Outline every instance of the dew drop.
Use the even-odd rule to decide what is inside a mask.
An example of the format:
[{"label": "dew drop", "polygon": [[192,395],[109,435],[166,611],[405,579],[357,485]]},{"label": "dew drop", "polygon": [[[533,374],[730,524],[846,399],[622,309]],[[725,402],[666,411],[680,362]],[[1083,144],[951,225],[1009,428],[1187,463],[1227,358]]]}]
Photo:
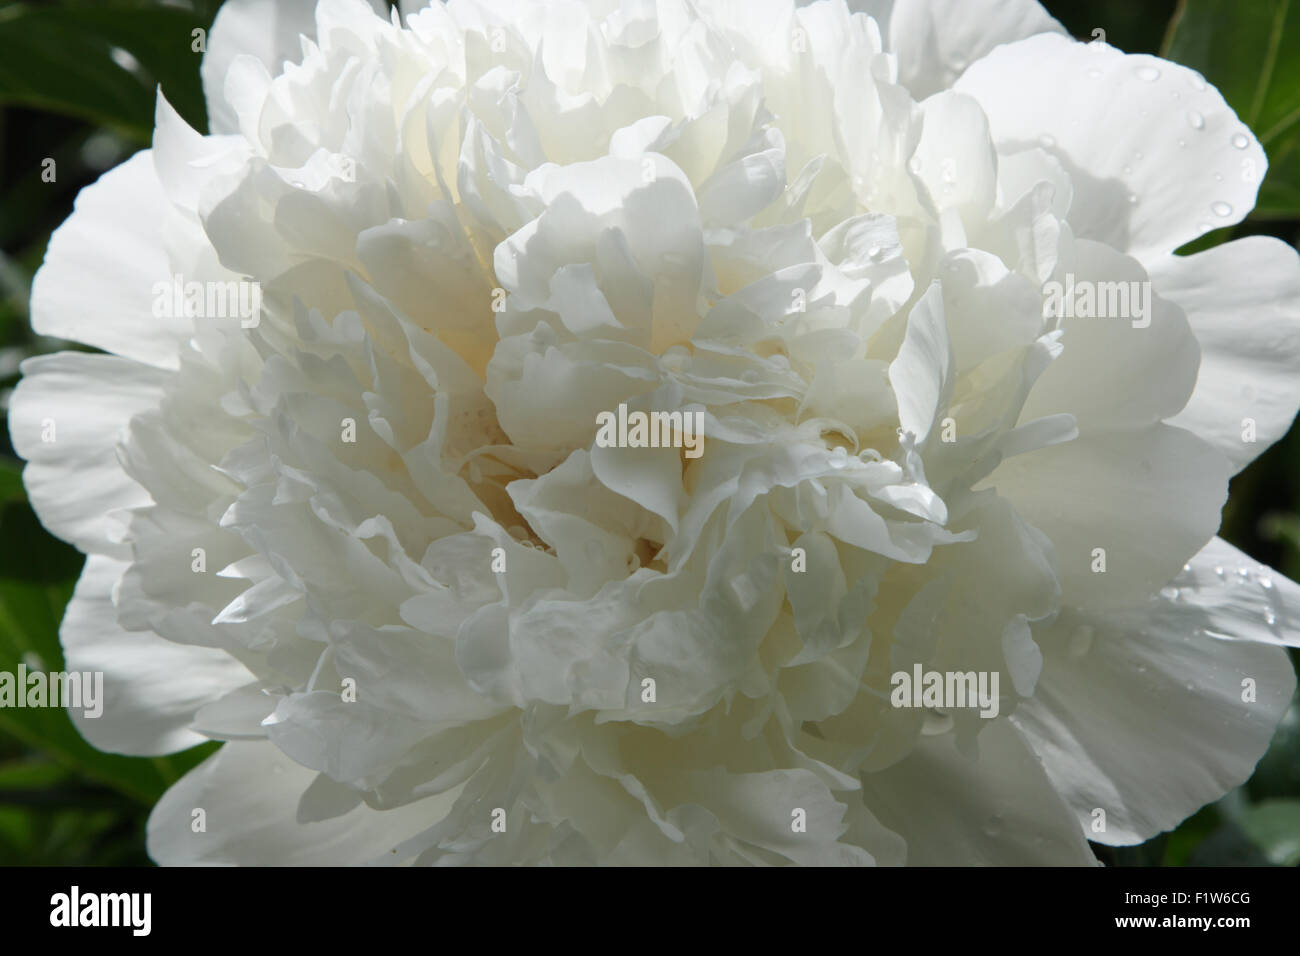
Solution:
[{"label": "dew drop", "polygon": [[1214,573],[1218,578],[1223,579],[1225,578],[1225,569],[1221,566],[1214,566]]},{"label": "dew drop", "polygon": [[1215,173],[1214,177],[1216,181],[1223,182],[1223,177],[1221,173]]},{"label": "dew drop", "polygon": [[1276,612],[1270,607],[1265,609],[1264,615],[1266,623],[1271,627],[1275,626],[1276,622]]},{"label": "dew drop", "polygon": [[1176,142],[1179,148],[1185,148],[1186,144],[1185,139],[1180,139]]},{"label": "dew drop", "polygon": [[1075,628],[1068,641],[1067,650],[1070,656],[1077,659],[1086,656],[1092,647],[1095,633],[1093,628],[1088,625],[1081,625]]},{"label": "dew drop", "polygon": [[1273,587],[1273,583],[1271,579],[1267,577],[1261,577],[1258,582],[1261,588],[1266,591],[1270,591]]},{"label": "dew drop", "polygon": [[1122,169],[1124,174],[1132,174],[1132,167],[1126,164]]},{"label": "dew drop", "polygon": [[985,834],[993,839],[1000,836],[1003,831],[1004,822],[1001,816],[995,814],[989,818],[984,828]]},{"label": "dew drop", "polygon": [[1232,136],[1231,143],[1236,149],[1246,149],[1249,144],[1249,139],[1244,134],[1238,133]]},{"label": "dew drop", "polygon": [[1208,223],[1203,221],[1197,223],[1197,228],[1199,232],[1204,233],[1210,231],[1213,227]]},{"label": "dew drop", "polygon": [[1138,78],[1145,82],[1153,82],[1160,78],[1160,70],[1150,66],[1145,66],[1140,68],[1135,72]]},{"label": "dew drop", "polygon": [[1103,71],[1098,68],[1094,67],[1087,70],[1087,76],[1094,79],[1102,77]]},{"label": "dew drop", "polygon": [[1053,148],[1056,144],[1056,139],[1049,134],[1044,134],[1040,136],[1038,141],[1041,147],[1048,149]]},{"label": "dew drop", "polygon": [[1130,192],[1126,197],[1128,204],[1132,205],[1136,205],[1138,202],[1138,196],[1134,193]]},{"label": "dew drop", "polygon": [[1217,215],[1221,217],[1229,217],[1233,211],[1232,205],[1222,201],[1217,201],[1211,204],[1211,210]]},{"label": "dew drop", "polygon": [[1167,601],[1175,602],[1179,600],[1180,596],[1180,589],[1174,586],[1166,586],[1159,591],[1160,596]]},{"label": "dew drop", "polygon": [[1196,91],[1202,91],[1206,89],[1207,85],[1203,78],[1200,74],[1193,72],[1188,79],[1190,84]]},{"label": "dew drop", "polygon": [[1199,111],[1189,111],[1187,115],[1187,121],[1192,128],[1199,131],[1205,128],[1205,118]]},{"label": "dew drop", "polygon": [[830,460],[830,464],[832,468],[840,469],[845,467],[847,460],[847,452],[843,446],[838,446],[831,451]]},{"label": "dew drop", "polygon": [[915,173],[919,173],[922,167],[922,162],[919,156],[914,156],[909,160],[908,165],[910,170]]},{"label": "dew drop", "polygon": [[953,719],[951,715],[932,709],[927,709],[924,714],[923,724],[921,730],[922,735],[929,736],[939,735],[949,732],[953,726]]}]

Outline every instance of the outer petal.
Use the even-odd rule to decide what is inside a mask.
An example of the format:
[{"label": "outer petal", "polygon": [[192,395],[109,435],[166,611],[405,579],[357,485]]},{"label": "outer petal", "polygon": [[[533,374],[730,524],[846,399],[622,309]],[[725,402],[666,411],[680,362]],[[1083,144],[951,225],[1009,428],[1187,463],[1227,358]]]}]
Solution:
[{"label": "outer petal", "polygon": [[[1035,0],[901,0],[893,5],[888,17],[889,48],[899,59],[899,79],[918,100],[950,87],[965,68],[1000,45],[1042,33],[1064,34],[1066,30]],[[861,9],[881,19],[882,9],[891,5],[869,0],[849,0],[851,9]]]},{"label": "outer petal", "polygon": [[863,777],[868,804],[883,824],[907,840],[907,865],[1096,865],[1082,831],[1070,818],[1070,812],[1050,784],[1028,747],[1005,721],[995,721],[978,736],[979,756],[970,758],[956,751],[951,735],[922,738],[913,753],[896,766]]},{"label": "outer petal", "polygon": [[[285,61],[299,62],[302,54],[301,36],[315,40],[317,31],[316,16],[317,0],[225,0],[212,25],[200,71],[208,110],[209,129],[212,134],[234,133],[238,130],[237,114],[225,94],[226,77],[235,58],[241,55],[250,55],[263,63],[272,77],[280,74]],[[382,0],[369,0],[373,9],[386,15],[388,5]]]},{"label": "outer petal", "polygon": [[[1142,428],[1099,432],[1004,461],[986,481],[1011,501],[1020,514],[1052,540],[1065,603],[1090,607],[1123,607],[1150,594],[1170,580],[1217,530],[1227,491],[1228,465],[1222,456],[1189,432],[1161,423]],[[1094,549],[1105,549],[1105,571],[1100,563]]]},{"label": "outer petal", "polygon": [[104,672],[104,708],[100,718],[84,718],[78,709],[69,712],[84,737],[97,748],[109,752],[148,756],[170,753],[205,742],[207,738],[187,728],[198,708],[253,680],[243,665],[223,651],[171,643],[150,632],[126,632],[116,624],[112,592],[127,565],[93,554],[87,561],[59,631],[69,671]]},{"label": "outer petal", "polygon": [[23,475],[32,505],[47,528],[87,553],[106,553],[126,557],[129,550],[120,543],[122,510],[151,503],[150,495],[125,473],[117,459],[116,444],[132,416],[156,405],[167,373],[117,356],[64,352],[29,359],[22,364],[23,377],[12,396],[9,413],[10,434],[15,451],[28,462]]},{"label": "outer petal", "polygon": [[1045,146],[1070,172],[1075,194],[1069,220],[1077,236],[1102,241],[1139,258],[1168,253],[1210,230],[1239,222],[1253,206],[1267,163],[1262,148],[1217,91],[1189,69],[1148,55],[1126,55],[1102,43],[1082,44],[1057,35],[1041,35],[997,49],[966,71],[954,88],[975,97],[987,112],[994,141],[1001,147]]},{"label": "outer petal", "polygon": [[210,133],[216,134],[234,133],[239,129],[236,112],[225,96],[226,77],[235,58],[241,55],[254,56],[265,65],[272,76],[277,75],[286,59],[297,62],[301,55],[301,36],[316,38],[315,0],[228,0],[220,8],[212,26],[200,70],[206,100]]},{"label": "outer petal", "polygon": [[1212,636],[1270,644],[1300,647],[1300,585],[1251,559],[1237,548],[1216,537],[1201,550],[1163,593],[1165,600],[1160,606],[1162,615],[1171,628],[1181,633],[1193,633],[1201,629]]},{"label": "outer petal", "polygon": [[[1233,594],[1241,586],[1233,567],[1224,579],[1198,572],[1203,556],[1179,582],[1212,610],[1201,609],[1167,592],[1155,602],[1125,610],[1099,613],[1065,612],[1053,626],[1036,634],[1045,662],[1035,695],[1009,719],[1025,734],[1054,784],[1098,842],[1116,845],[1136,844],[1174,825],[1249,777],[1288,706],[1296,684],[1290,661],[1282,648],[1207,635],[1210,628],[1262,639],[1270,632],[1262,616]],[[1090,831],[1097,807],[1105,811],[1105,831]],[[1204,553],[1213,558],[1220,546]]]},{"label": "outer petal", "polygon": [[52,234],[44,263],[33,280],[31,308],[33,329],[41,334],[78,341],[162,368],[177,368],[179,346],[190,335],[191,319],[155,317],[153,313],[154,285],[163,281],[171,288],[172,274],[161,228],[173,211],[156,173],[151,152],[146,149],[112,170],[78,195],[72,215]]},{"label": "outer petal", "polygon": [[[335,865],[400,862],[392,853],[394,847],[440,820],[452,802],[449,796],[434,797],[391,810],[377,811],[362,805],[331,819],[308,823],[297,823],[298,802],[318,775],[288,759],[268,742],[227,742],[221,750],[183,778],[164,795],[150,815],[147,831],[148,852],[159,865]],[[204,809],[206,832],[193,831],[193,810]]]},{"label": "outer petal", "polygon": [[[1202,348],[1202,360],[1195,389],[1185,409],[1170,421],[1196,433],[1222,451],[1237,472],[1288,431],[1300,406],[1300,276],[1300,257],[1290,245],[1271,237],[1255,236],[1234,241],[1189,257],[1168,257],[1156,261],[1149,269],[1156,292],[1182,306]],[[1248,419],[1254,422],[1254,442],[1244,441]]]}]

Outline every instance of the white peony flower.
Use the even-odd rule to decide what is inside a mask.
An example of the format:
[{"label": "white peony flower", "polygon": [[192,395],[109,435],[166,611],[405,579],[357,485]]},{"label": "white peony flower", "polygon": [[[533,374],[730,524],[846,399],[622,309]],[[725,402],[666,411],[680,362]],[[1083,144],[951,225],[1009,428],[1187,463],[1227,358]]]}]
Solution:
[{"label": "white peony flower", "polygon": [[[1072,40],[1033,0],[742,0],[453,0],[388,20],[359,0],[229,0],[214,24],[203,69],[213,135],[199,136],[160,97],[154,145],[101,178],[54,237],[32,293],[36,331],[104,349],[32,358],[12,402],[11,428],[33,504],[48,528],[89,555],[61,632],[70,668],[106,672],[106,713],[80,730],[105,751],[161,755],[213,738],[227,743],[160,800],[149,824],[149,851],[159,863],[1094,863],[1087,841],[1129,845],[1170,827],[1248,777],[1291,698],[1300,589],[1215,538],[1229,477],[1287,430],[1300,404],[1300,263],[1283,242],[1251,237],[1183,258],[1174,249],[1249,212],[1267,162],[1260,146],[1215,90],[1179,65]],[[595,441],[601,415],[660,412],[701,422],[699,451]],[[980,674],[986,707],[898,698],[898,676]]]}]

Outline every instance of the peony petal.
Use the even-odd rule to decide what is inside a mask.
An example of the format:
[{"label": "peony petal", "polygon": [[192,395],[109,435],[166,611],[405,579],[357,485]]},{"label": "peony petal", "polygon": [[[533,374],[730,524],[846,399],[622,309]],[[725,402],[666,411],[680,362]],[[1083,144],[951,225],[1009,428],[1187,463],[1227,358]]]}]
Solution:
[{"label": "peony petal", "polygon": [[1056,156],[1071,174],[1075,197],[1068,221],[1079,236],[1105,242],[1140,259],[1167,254],[1208,231],[1240,222],[1253,206],[1267,163],[1262,148],[1219,94],[1188,68],[1147,55],[1126,55],[1103,43],[1078,43],[1066,37],[1044,34],[1000,47],[975,64],[956,82],[955,89],[978,99],[988,115],[994,141],[1002,148],[1041,145]]},{"label": "peony petal", "polygon": [[213,134],[233,133],[238,130],[237,112],[226,94],[226,78],[236,57],[246,55],[254,57],[263,63],[272,76],[280,74],[285,61],[298,62],[301,57],[301,37],[316,38],[315,0],[227,0],[220,8],[210,30],[200,70],[207,106],[209,128]]},{"label": "peony petal", "polygon": [[1292,246],[1271,237],[1251,235],[1192,256],[1157,259],[1151,267],[1151,278],[1157,293],[1183,308],[1201,347],[1201,363],[1195,389],[1185,409],[1169,421],[1196,433],[1225,454],[1237,472],[1288,432],[1300,406],[1300,316],[1300,258]]},{"label": "peony petal", "polygon": [[979,756],[967,756],[957,751],[950,736],[923,737],[914,752],[896,766],[863,776],[864,795],[883,825],[906,840],[908,866],[1049,866],[1097,864],[1079,827],[1070,818],[1070,810],[1057,794],[1028,746],[1005,721],[994,721],[978,736]]},{"label": "peony petal", "polygon": [[44,262],[33,280],[31,309],[33,329],[38,333],[88,344],[147,364],[170,369],[178,367],[180,346],[189,338],[192,321],[183,317],[156,317],[155,308],[159,293],[171,298],[174,278],[163,236],[174,212],[155,170],[152,154],[147,149],[116,167],[78,195],[72,215],[52,234]]},{"label": "peony petal", "polygon": [[[434,797],[391,810],[377,811],[361,805],[340,816],[318,822],[298,823],[298,799],[312,786],[316,775],[283,755],[267,742],[232,741],[170,788],[151,812],[147,830],[148,853],[159,865],[322,866],[401,863],[393,849],[440,818],[451,804],[448,798]],[[196,810],[202,810],[205,829],[196,833]]]},{"label": "peony petal", "polygon": [[100,750],[139,756],[169,754],[206,741],[206,737],[188,728],[199,708],[250,682],[252,676],[244,666],[224,651],[172,643],[149,632],[126,632],[116,624],[112,593],[127,565],[93,554],[87,561],[59,631],[68,671],[104,672],[104,708],[100,718],[86,718],[75,708],[69,714],[85,738]]},{"label": "peony petal", "polygon": [[[1282,648],[1209,636],[1195,626],[1197,618],[1230,634],[1264,631],[1260,616],[1237,601],[1217,605],[1212,613],[1179,608],[1177,598],[1163,597],[1148,604],[1110,612],[1065,612],[1056,624],[1035,633],[1045,661],[1036,692],[1011,718],[1043,761],[1043,767],[1095,841],[1113,845],[1135,844],[1173,826],[1247,779],[1267,747],[1296,687],[1294,672]],[[1092,829],[1096,809],[1104,810],[1105,830]],[[1224,582],[1219,590],[1223,598],[1238,584]]]},{"label": "peony petal", "polygon": [[15,451],[29,462],[23,473],[30,501],[47,528],[85,552],[129,556],[129,549],[121,543],[127,509],[150,504],[150,495],[123,471],[116,450],[131,417],[158,404],[167,373],[117,356],[63,352],[29,359],[22,364],[24,375],[10,400],[9,430]]},{"label": "peony petal", "polygon": [[1120,607],[1151,593],[1168,582],[1216,531],[1227,491],[1228,463],[1218,452],[1190,433],[1161,423],[1143,428],[1100,432],[1005,460],[984,482],[1009,499],[1020,514],[1052,540],[1065,603],[1083,606]]},{"label": "peony petal", "polygon": [[898,398],[900,427],[914,435],[918,445],[924,445],[941,410],[946,407],[951,397],[953,358],[943,314],[942,287],[935,283],[913,307],[908,319],[906,335],[897,357],[889,366],[889,380]]},{"label": "peony petal", "polygon": [[849,0],[850,9],[866,11],[887,26],[889,50],[898,57],[900,82],[919,100],[953,85],[953,81],[970,65],[1000,45],[1042,33],[1065,34],[1065,29],[1034,0],[861,0]]}]

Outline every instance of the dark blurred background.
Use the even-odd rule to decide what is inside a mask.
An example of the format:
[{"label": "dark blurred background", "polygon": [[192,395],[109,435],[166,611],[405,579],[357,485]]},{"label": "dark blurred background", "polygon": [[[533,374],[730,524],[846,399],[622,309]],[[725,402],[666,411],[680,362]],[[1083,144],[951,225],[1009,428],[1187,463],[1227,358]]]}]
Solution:
[{"label": "dark blurred background", "polygon": [[[194,30],[209,28],[221,0],[50,0],[0,3],[0,415],[26,356],[69,347],[31,334],[28,311],[30,284],[51,232],[69,215],[79,190],[150,142],[156,86],[194,127],[207,131]],[[1295,246],[1300,236],[1300,11],[1283,0],[1046,0],[1045,7],[1078,39],[1092,39],[1097,28],[1122,51],[1155,53],[1195,68],[1215,85],[1263,143],[1271,164],[1257,207],[1245,223],[1201,237],[1186,253],[1251,233],[1270,234]],[[62,710],[0,709],[0,864],[150,865],[144,850],[144,825],[149,809],[166,787],[215,748],[214,744],[163,759],[131,758],[102,754],[83,742]],[[1300,863],[1300,705],[1295,700],[1270,749],[1247,784],[1190,818],[1174,831],[1132,848],[1094,847],[1099,858],[1109,865],[1285,865]],[[6,428],[0,428],[0,671],[14,671],[20,661],[53,670],[63,668],[56,630],[83,560],[75,550],[46,534],[28,505]],[[1300,427],[1295,429],[1233,480],[1221,534],[1251,556],[1300,581]],[[53,158],[55,179],[42,178]]]}]

